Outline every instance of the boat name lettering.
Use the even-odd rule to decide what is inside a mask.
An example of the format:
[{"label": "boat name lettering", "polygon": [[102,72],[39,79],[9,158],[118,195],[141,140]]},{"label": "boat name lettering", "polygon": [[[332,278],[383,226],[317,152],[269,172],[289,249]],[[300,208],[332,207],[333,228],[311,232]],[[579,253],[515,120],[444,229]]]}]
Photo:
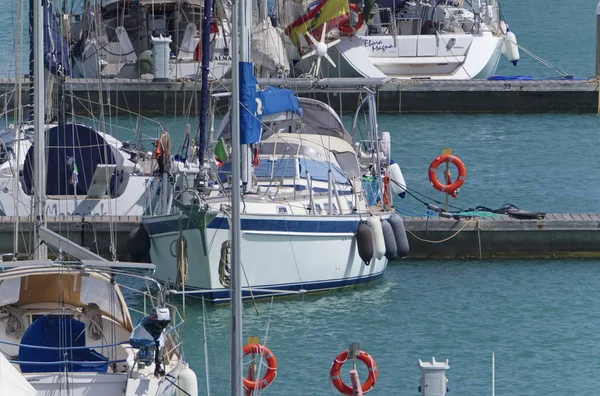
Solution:
[{"label": "boat name lettering", "polygon": [[103,202],[98,206],[100,206],[99,210],[95,210],[92,212],[83,213],[76,210],[72,213],[66,212],[59,212],[58,204],[50,204],[46,206],[46,216],[90,216],[88,215],[97,216],[105,216],[110,214],[105,210]]},{"label": "boat name lettering", "polygon": [[371,51],[374,52],[380,52],[384,53],[388,49],[394,48],[393,44],[383,44],[383,41],[379,40],[366,40],[365,43],[365,47],[370,47]]},{"label": "boat name lettering", "polygon": [[215,56],[214,59],[216,61],[221,61],[225,60],[228,61],[232,61],[232,57],[230,56]]}]

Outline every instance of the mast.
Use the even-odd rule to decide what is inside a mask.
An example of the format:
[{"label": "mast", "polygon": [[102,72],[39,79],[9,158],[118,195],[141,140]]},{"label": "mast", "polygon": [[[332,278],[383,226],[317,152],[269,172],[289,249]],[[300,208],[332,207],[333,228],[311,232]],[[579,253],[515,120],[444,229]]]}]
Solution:
[{"label": "mast", "polygon": [[241,252],[240,248],[241,238],[241,207],[240,203],[241,197],[241,190],[240,186],[241,176],[240,165],[241,161],[240,150],[240,109],[239,62],[242,61],[240,47],[246,45],[243,39],[244,25],[244,4],[250,2],[243,0],[234,0],[232,12],[232,85],[231,108],[231,133],[232,155],[232,178],[231,182],[232,202],[231,229],[232,234],[231,257],[231,328],[230,383],[231,396],[243,396],[242,371],[242,347],[242,303],[241,280]]},{"label": "mast", "polygon": [[[36,225],[43,225],[44,219],[46,187],[45,184],[45,152],[44,93],[43,30],[43,0],[33,0],[33,37],[32,41],[33,49],[34,71],[33,75],[34,93],[33,109],[34,119],[34,178],[35,182],[34,187],[34,221]],[[43,260],[47,258],[47,249],[46,245],[40,243],[40,237],[36,226],[34,228],[34,258],[37,260]]]},{"label": "mast", "polygon": [[208,108],[208,99],[209,95],[208,88],[209,63],[210,49],[210,27],[211,11],[212,7],[211,0],[204,0],[204,10],[202,24],[202,74],[201,103],[199,124],[198,153],[199,163],[201,167],[204,161],[206,138],[206,129],[207,123],[206,119]]},{"label": "mast", "polygon": [[[250,62],[250,31],[252,24],[251,20],[252,16],[252,2],[247,0],[242,0],[240,5],[239,38],[239,62]],[[245,192],[248,191],[252,176],[252,163],[251,146],[245,143],[241,148],[242,174],[242,184]],[[235,65],[234,61],[231,65]]]}]

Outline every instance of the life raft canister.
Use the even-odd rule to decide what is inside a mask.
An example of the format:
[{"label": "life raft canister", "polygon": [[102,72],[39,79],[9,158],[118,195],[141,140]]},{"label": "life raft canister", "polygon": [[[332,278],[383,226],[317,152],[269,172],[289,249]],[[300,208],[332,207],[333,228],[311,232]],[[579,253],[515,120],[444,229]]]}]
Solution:
[{"label": "life raft canister", "polygon": [[[463,162],[456,156],[448,154],[443,154],[434,159],[430,165],[428,175],[430,181],[432,185],[436,190],[455,196],[455,192],[461,187],[466,179],[466,168]],[[437,170],[440,165],[446,162],[452,162],[457,168],[459,173],[458,176],[454,182],[447,182],[447,184],[442,184],[437,178]]]},{"label": "life raft canister", "polygon": [[251,354],[259,354],[263,356],[267,365],[267,371],[261,379],[255,381],[243,377],[243,385],[246,390],[256,390],[265,388],[272,383],[276,376],[277,370],[277,363],[274,355],[266,346],[259,344],[246,344],[243,348],[244,356]]},{"label": "life raft canister", "polygon": [[338,24],[338,29],[342,34],[347,35],[354,35],[362,26],[364,21],[362,12],[358,5],[350,3],[350,11],[356,13],[358,16],[358,20],[356,24],[352,26],[351,23],[351,19],[349,14],[347,20],[342,23]]},{"label": "life raft canister", "polygon": [[[342,366],[348,359],[349,350],[345,350],[338,355],[334,360],[330,372],[330,376],[332,383],[337,390],[343,394],[352,395],[353,391],[352,387],[343,382],[340,376],[340,371]],[[378,369],[375,360],[367,353],[361,350],[357,358],[367,366],[369,374],[367,380],[360,385],[363,393],[369,392],[374,386],[378,377]]]}]

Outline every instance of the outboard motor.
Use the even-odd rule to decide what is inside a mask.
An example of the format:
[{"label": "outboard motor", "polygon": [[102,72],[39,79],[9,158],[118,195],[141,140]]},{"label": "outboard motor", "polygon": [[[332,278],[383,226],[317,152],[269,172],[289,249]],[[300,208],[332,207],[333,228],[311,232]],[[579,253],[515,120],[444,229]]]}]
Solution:
[{"label": "outboard motor", "polygon": [[155,376],[165,375],[165,371],[161,368],[160,355],[160,346],[165,343],[164,338],[164,332],[170,322],[170,312],[168,308],[164,307],[154,307],[149,315],[142,318],[133,330],[130,336],[130,343],[132,347],[139,349],[137,358],[139,366],[150,365],[152,361],[152,347],[154,350]]}]

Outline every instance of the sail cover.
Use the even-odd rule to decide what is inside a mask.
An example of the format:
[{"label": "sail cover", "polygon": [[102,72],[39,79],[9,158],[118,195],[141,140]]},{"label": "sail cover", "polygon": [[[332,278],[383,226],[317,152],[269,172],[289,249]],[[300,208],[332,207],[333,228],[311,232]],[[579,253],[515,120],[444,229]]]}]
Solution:
[{"label": "sail cover", "polygon": [[[23,345],[19,349],[19,359],[21,372],[25,373],[60,372],[66,370],[70,372],[107,372],[108,366],[108,359],[92,349],[88,348],[68,349],[72,347],[86,347],[85,324],[78,320],[68,317],[51,318],[47,316],[40,316],[26,330],[21,341]],[[47,347],[43,349],[28,347],[24,345],[30,345],[34,347]]]},{"label": "sail cover", "polygon": [[71,72],[70,67],[70,59],[68,45],[62,34],[60,24],[53,12],[52,2],[46,1],[44,8],[43,22],[44,26],[44,66],[53,74],[59,76],[70,76]]},{"label": "sail cover", "polygon": [[260,90],[253,72],[253,67],[252,63],[246,62],[240,62],[240,138],[241,144],[252,144],[260,141],[262,115],[267,115],[288,112],[293,112],[301,116],[302,112],[297,96],[291,91],[287,89],[281,89],[273,87],[268,87],[265,91]]},{"label": "sail cover", "polygon": [[[82,124],[69,124],[52,127],[46,131],[46,149],[47,170],[46,187],[47,195],[86,195],[91,185],[94,173],[98,164],[116,164],[115,157],[111,148],[97,131]],[[24,178],[24,189],[27,194],[31,194],[33,177],[33,145],[26,155],[23,174]],[[115,181],[111,179],[111,192]]]}]

